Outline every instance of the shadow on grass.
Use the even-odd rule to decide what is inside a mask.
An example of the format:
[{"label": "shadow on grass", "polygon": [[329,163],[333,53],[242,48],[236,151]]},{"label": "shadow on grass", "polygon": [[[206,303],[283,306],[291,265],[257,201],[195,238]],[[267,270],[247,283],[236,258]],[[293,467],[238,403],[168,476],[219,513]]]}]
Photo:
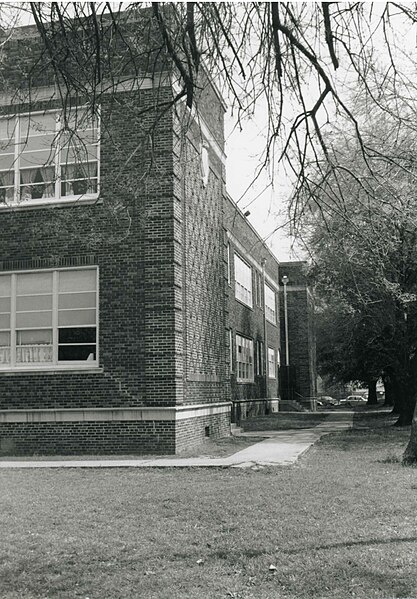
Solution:
[{"label": "shadow on grass", "polygon": [[[416,542],[417,536],[407,536],[405,537],[393,537],[381,539],[369,539],[367,540],[363,539],[355,541],[349,541],[319,545],[310,546],[310,550],[327,550],[347,548],[358,546],[365,546],[388,545],[398,543]],[[294,555],[306,552],[306,547],[304,546],[296,549],[283,550],[283,552],[290,555]]]},{"label": "shadow on grass", "polygon": [[[397,543],[409,543],[417,541],[417,536],[406,536],[402,537],[393,537],[381,539],[365,539],[316,545],[308,546],[304,544],[298,548],[291,549],[279,548],[280,552],[287,555],[299,555],[311,551],[342,549],[347,549],[357,547],[369,547],[374,546],[389,545]],[[233,563],[243,558],[251,559],[260,557],[271,554],[271,548],[252,548],[232,549],[229,547],[210,551],[208,557],[220,559]],[[176,559],[189,559],[191,554],[183,552],[175,552],[172,556]]]}]

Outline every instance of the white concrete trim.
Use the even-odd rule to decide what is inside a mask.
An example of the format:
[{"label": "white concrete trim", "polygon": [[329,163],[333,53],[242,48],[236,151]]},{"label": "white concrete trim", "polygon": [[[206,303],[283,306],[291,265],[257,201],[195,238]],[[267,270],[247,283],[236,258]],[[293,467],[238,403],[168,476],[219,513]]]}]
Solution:
[{"label": "white concrete trim", "polygon": [[191,406],[153,407],[125,408],[68,408],[46,409],[20,409],[0,410],[0,424],[11,423],[69,422],[124,421],[176,421],[231,412],[231,402],[220,402],[213,404],[202,404]]},{"label": "white concrete trim", "polygon": [[[106,94],[117,92],[125,92],[134,91],[140,89],[150,89],[161,86],[170,86],[170,78],[168,73],[163,72],[153,78],[146,75],[123,79],[115,83],[111,81],[103,80],[101,88],[97,93]],[[58,86],[49,85],[51,86],[41,86],[28,89],[19,89],[12,92],[0,93],[0,106],[5,106],[23,104],[31,104],[35,102],[59,100],[60,96]]]}]

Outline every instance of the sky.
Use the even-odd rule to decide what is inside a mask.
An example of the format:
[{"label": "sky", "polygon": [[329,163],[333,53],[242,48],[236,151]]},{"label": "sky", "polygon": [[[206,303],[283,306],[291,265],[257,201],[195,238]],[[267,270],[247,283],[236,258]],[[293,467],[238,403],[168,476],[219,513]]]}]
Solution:
[{"label": "sky", "polygon": [[289,236],[288,217],[286,210],[287,201],[291,193],[291,187],[288,180],[285,176],[276,176],[272,179],[267,169],[262,171],[258,179],[254,182],[256,176],[262,163],[262,152],[266,144],[266,140],[262,132],[263,115],[258,114],[257,118],[245,123],[243,131],[239,131],[234,127],[235,120],[229,111],[226,115],[225,127],[226,133],[226,185],[228,192],[243,212],[249,211],[248,220],[255,228],[276,256],[280,261],[297,260],[305,258],[301,250],[293,247],[293,239]]}]

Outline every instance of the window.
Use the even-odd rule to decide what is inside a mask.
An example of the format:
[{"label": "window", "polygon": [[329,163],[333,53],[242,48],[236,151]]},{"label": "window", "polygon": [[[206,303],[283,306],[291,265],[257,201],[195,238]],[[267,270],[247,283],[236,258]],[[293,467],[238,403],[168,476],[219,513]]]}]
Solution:
[{"label": "window", "polygon": [[233,353],[232,334],[232,329],[229,329],[229,370],[232,374],[233,370]]},{"label": "window", "polygon": [[264,345],[262,341],[258,340],[257,343],[257,354],[256,359],[257,357],[256,366],[256,371],[258,376],[262,376],[264,373]]},{"label": "window", "polygon": [[258,271],[256,269],[255,274],[255,300],[256,304],[258,307],[262,307],[262,274]]},{"label": "window", "polygon": [[67,126],[65,130],[59,110],[0,118],[0,205],[16,205],[22,203],[36,204],[55,199],[65,200],[98,194],[99,166],[98,162],[99,142],[99,130],[97,121],[91,118],[84,109],[79,108],[68,115]]},{"label": "window", "polygon": [[275,349],[268,347],[268,377],[274,379],[276,378],[276,354]]},{"label": "window", "polygon": [[0,369],[6,369],[33,366],[39,367],[84,364],[89,366],[97,364],[97,268],[75,269],[23,272],[0,275]]},{"label": "window", "polygon": [[272,323],[276,325],[276,298],[275,293],[266,283],[264,287],[265,299],[265,315],[267,320]]},{"label": "window", "polygon": [[237,376],[237,382],[253,382],[254,380],[253,340],[237,335],[236,336],[236,354]]},{"label": "window", "polygon": [[234,263],[235,271],[235,298],[252,308],[253,304],[252,291],[252,268],[235,253]]},{"label": "window", "polygon": [[227,252],[227,280],[229,285],[231,285],[231,250],[230,241],[229,243],[228,241],[226,250]]}]

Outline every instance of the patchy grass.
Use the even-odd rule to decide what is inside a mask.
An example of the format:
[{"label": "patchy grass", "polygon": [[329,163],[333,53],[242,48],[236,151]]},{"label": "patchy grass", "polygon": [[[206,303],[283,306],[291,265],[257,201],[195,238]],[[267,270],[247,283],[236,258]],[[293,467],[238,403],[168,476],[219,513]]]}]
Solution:
[{"label": "patchy grass", "polygon": [[141,454],[127,455],[76,455],[64,456],[48,455],[18,456],[14,457],[6,456],[0,456],[0,462],[19,461],[64,461],[68,460],[72,461],[93,460],[116,460],[155,459],[161,458],[168,459],[174,459],[188,457],[227,457],[265,439],[262,437],[254,437],[248,438],[236,436],[231,436],[215,440],[208,439],[198,446],[182,452],[178,455],[171,455],[149,454],[145,455]]},{"label": "patchy grass", "polygon": [[285,430],[311,428],[325,422],[329,414],[318,412],[278,412],[280,413],[257,417],[242,421],[242,428],[246,431]]},{"label": "patchy grass", "polygon": [[389,419],[381,418],[376,427],[364,428],[326,436],[305,455],[296,467],[253,470],[225,469],[190,469],[4,470],[0,471],[0,574],[2,599],[138,599],[228,599],[345,599],[349,597],[372,599],[416,597],[417,470],[383,459],[403,451],[410,431],[389,427]]}]

